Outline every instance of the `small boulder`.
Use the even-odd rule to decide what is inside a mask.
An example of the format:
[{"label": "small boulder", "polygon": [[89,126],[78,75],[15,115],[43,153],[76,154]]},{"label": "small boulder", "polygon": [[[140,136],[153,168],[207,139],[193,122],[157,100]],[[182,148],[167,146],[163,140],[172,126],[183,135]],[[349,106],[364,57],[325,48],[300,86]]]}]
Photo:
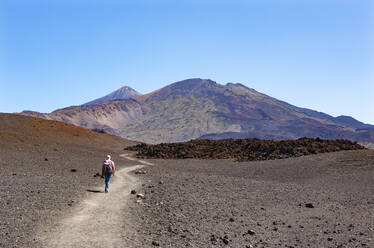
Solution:
[{"label": "small boulder", "polygon": [[148,173],[144,170],[137,170],[136,169],[135,174],[145,174]]},{"label": "small boulder", "polygon": [[152,241],[152,245],[155,246],[160,246],[160,245],[159,241]]},{"label": "small boulder", "polygon": [[256,234],[254,230],[249,229],[248,232],[249,235],[255,235]]},{"label": "small boulder", "polygon": [[222,239],[223,243],[227,245],[228,243],[229,245],[229,240],[227,235],[225,235]]},{"label": "small boulder", "polygon": [[305,206],[307,208],[314,208],[314,205],[311,203],[306,203]]},{"label": "small boulder", "polygon": [[131,190],[131,194],[136,194],[136,191],[135,190]]},{"label": "small boulder", "polygon": [[144,198],[146,197],[144,195],[139,193],[138,195],[137,193],[137,198],[145,199]]},{"label": "small boulder", "polygon": [[211,242],[217,242],[217,239],[215,235],[213,233],[210,238]]},{"label": "small boulder", "polygon": [[77,169],[72,169],[69,171],[73,172],[77,172]]}]

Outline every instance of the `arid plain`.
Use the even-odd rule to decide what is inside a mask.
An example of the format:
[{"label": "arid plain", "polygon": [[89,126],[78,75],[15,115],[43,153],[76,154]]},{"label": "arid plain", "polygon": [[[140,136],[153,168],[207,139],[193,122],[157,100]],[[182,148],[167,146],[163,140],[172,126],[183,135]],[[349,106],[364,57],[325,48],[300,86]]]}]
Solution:
[{"label": "arid plain", "polygon": [[[140,198],[126,189],[123,196],[128,200],[123,209],[124,222],[117,228],[123,228],[123,241],[113,247],[310,247],[373,247],[374,207],[374,150],[343,151],[268,161],[237,162],[233,160],[167,160],[159,159],[147,160],[142,169],[146,174],[130,172],[138,180],[128,187],[145,196]],[[100,169],[100,162],[107,153],[111,153],[120,169],[139,164],[139,160],[119,157],[125,153],[132,158],[137,154],[122,149],[136,143],[105,134],[97,133],[63,123],[15,115],[1,115],[1,209],[0,213],[1,247],[38,247],[43,246],[40,231],[55,227],[61,220],[74,214],[74,209],[88,198],[99,198],[106,194],[96,194],[94,189],[100,189],[104,183],[96,174]],[[120,178],[114,178],[113,185],[118,184]],[[116,205],[115,201],[106,204]]]}]

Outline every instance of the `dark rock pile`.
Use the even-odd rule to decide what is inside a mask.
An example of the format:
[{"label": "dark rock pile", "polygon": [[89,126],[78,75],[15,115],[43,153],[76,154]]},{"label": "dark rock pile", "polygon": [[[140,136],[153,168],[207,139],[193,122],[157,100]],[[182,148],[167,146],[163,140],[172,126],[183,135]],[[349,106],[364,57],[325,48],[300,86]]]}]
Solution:
[{"label": "dark rock pile", "polygon": [[139,144],[134,146],[126,147],[125,150],[136,151],[139,158],[158,159],[186,159],[190,158],[199,159],[236,159],[240,161],[267,160],[280,159],[320,153],[333,152],[344,150],[355,150],[364,149],[364,147],[355,142],[347,140],[329,140],[306,138],[302,138],[295,140],[285,140],[281,141],[250,139],[240,139],[236,140],[232,139],[218,140],[196,140],[180,143],[164,143],[156,145]]}]

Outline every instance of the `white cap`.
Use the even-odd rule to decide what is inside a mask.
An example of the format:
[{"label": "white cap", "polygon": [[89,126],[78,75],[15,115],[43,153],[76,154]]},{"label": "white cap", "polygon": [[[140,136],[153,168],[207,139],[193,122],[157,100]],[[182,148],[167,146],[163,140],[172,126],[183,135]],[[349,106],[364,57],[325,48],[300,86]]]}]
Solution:
[{"label": "white cap", "polygon": [[109,155],[106,156],[107,159],[111,159],[111,156]]}]

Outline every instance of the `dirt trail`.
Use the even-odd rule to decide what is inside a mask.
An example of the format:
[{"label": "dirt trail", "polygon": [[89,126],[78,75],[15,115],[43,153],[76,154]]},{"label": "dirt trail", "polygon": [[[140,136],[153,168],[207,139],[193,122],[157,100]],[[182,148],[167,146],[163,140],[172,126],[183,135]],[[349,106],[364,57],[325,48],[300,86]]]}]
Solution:
[{"label": "dirt trail", "polygon": [[[131,175],[129,172],[144,166],[144,161],[136,160],[141,164],[126,168],[117,171],[111,182],[108,194],[103,193],[104,182],[100,188],[92,189],[92,194],[73,209],[72,214],[63,220],[50,230],[46,231],[39,237],[44,247],[64,248],[69,247],[73,248],[76,247],[82,248],[87,247],[101,248],[102,247],[131,247],[136,246],[137,241],[132,234],[132,228],[125,228],[131,225],[130,220],[125,217],[126,209],[129,202],[130,192],[138,182],[137,178]],[[133,160],[124,153],[121,157]]]}]

